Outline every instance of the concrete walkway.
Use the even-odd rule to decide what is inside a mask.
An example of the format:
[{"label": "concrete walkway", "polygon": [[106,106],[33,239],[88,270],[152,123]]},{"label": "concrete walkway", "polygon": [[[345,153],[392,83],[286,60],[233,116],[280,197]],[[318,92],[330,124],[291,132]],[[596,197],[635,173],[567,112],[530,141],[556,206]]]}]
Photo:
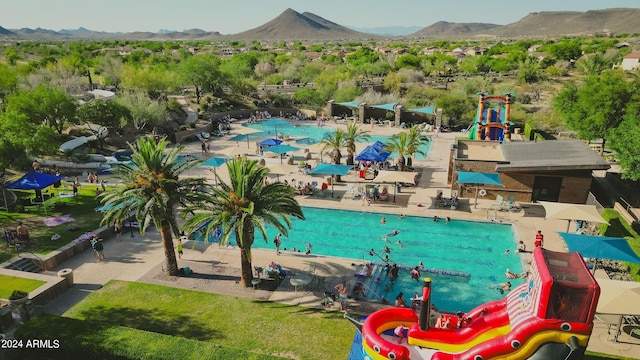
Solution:
[{"label": "concrete walkway", "polygon": [[[44,308],[45,312],[60,315],[90,293],[100,288],[111,279],[142,282],[288,303],[307,306],[320,306],[324,298],[323,289],[331,289],[340,281],[352,277],[355,269],[353,260],[289,254],[278,256],[277,260],[284,268],[299,272],[315,264],[316,274],[324,279],[325,283],[295,291],[286,279],[274,291],[264,290],[272,285],[265,282],[256,289],[243,287],[238,283],[240,274],[240,258],[238,248],[220,248],[216,245],[197,244],[193,247],[186,242],[184,258],[178,261],[179,268],[187,266],[193,269],[198,276],[192,277],[167,278],[162,275],[164,255],[158,233],[152,229],[144,235],[125,233],[119,243],[114,238],[104,239],[106,260],[99,262],[94,258],[91,251],[86,251],[53,270],[52,274],[63,268],[73,268],[75,285]],[[363,206],[361,201],[342,198],[346,188],[346,182],[335,185],[335,197],[297,196],[299,203],[304,206],[370,211],[383,213],[412,215],[430,217],[436,216],[458,219],[512,223],[517,240],[523,239],[528,248],[533,248],[534,233],[541,229],[545,235],[545,248],[556,251],[565,251],[564,243],[556,232],[566,230],[566,220],[544,220],[544,211],[541,206],[533,204],[523,204],[524,212],[496,212],[490,209],[493,199],[479,199],[477,207],[473,205],[473,198],[467,211],[431,208],[431,200],[440,190],[448,197],[450,187],[446,182],[450,148],[458,134],[452,133],[441,133],[433,142],[428,159],[413,161],[421,175],[418,186],[402,189],[395,202],[389,201]],[[614,336],[607,334],[607,325],[597,322],[588,349],[599,352],[630,357],[640,355],[640,341],[626,336],[621,337],[623,343],[615,344],[609,340]],[[253,254],[253,265],[261,266],[275,260],[273,250],[254,249]],[[217,138],[212,143],[212,153],[204,156],[209,157],[228,147],[239,147],[248,145]],[[289,176],[280,176],[281,181],[294,179],[309,182],[319,179],[300,174],[293,174]],[[212,172],[205,168],[195,168],[187,175],[208,177],[213,182]],[[198,157],[202,157],[199,143],[187,144],[186,153]],[[354,302],[352,306],[357,311],[366,312],[381,306]],[[390,135],[398,130],[380,127],[373,130],[375,135]],[[216,170],[224,180],[227,176],[225,166]],[[267,158],[267,162],[280,162],[276,159]],[[425,207],[417,207],[418,202]]]}]

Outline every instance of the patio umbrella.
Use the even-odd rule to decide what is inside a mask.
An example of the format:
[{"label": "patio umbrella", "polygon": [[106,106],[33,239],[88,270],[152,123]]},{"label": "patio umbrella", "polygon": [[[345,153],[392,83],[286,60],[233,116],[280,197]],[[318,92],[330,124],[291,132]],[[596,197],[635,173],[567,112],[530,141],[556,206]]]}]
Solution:
[{"label": "patio umbrella", "polygon": [[563,239],[567,245],[570,252],[579,252],[582,256],[596,259],[596,264],[594,264],[593,272],[595,273],[595,269],[597,264],[597,259],[605,259],[623,261],[634,263],[640,263],[640,258],[629,245],[627,239],[610,237],[596,236],[559,232],[559,234]]},{"label": "patio umbrella", "polygon": [[640,315],[640,307],[636,304],[640,304],[640,283],[632,281],[623,281],[597,278],[597,281],[601,291],[596,310],[597,313],[604,314],[620,315],[618,325],[614,341],[617,342],[622,322],[622,315]]},{"label": "patio umbrella", "polygon": [[272,164],[273,165],[268,165],[267,168],[268,168],[270,173],[273,174],[277,175],[278,181],[279,183],[279,175],[287,175],[291,173],[296,172],[298,171],[298,167],[294,165]]},{"label": "patio umbrella", "polygon": [[[325,164],[320,164],[315,168],[309,172],[309,174],[316,175],[339,175],[344,176],[348,174],[348,172],[354,167],[351,165],[342,165],[338,164],[324,163]],[[334,185],[335,181],[332,181],[331,186],[331,190],[332,198],[334,195]]]},{"label": "patio umbrella", "polygon": [[500,175],[497,173],[468,172],[467,172],[457,171],[458,177],[457,184],[463,184],[469,186],[475,186],[476,190],[475,195],[475,203],[474,208],[477,207],[478,194],[479,190],[479,186],[484,185],[489,185],[504,186],[500,179]]},{"label": "patio umbrella", "polygon": [[595,205],[573,204],[549,202],[540,202],[545,209],[546,214],[545,218],[554,219],[563,219],[568,220],[567,231],[568,233],[571,220],[580,220],[599,223],[608,223],[599,213]]},{"label": "patio umbrella", "polygon": [[204,166],[211,167],[213,168],[215,185],[216,187],[217,185],[216,168],[217,168],[224,164],[229,160],[225,158],[212,157],[206,161],[198,165],[199,166]]},{"label": "patio umbrella", "polygon": [[396,199],[396,188],[397,183],[406,183],[415,184],[416,172],[390,171],[380,171],[377,177],[373,179],[373,182],[386,183],[394,183],[394,203]]},{"label": "patio umbrella", "polygon": [[264,151],[269,152],[271,152],[280,155],[280,159],[282,164],[282,154],[289,152],[295,151],[300,149],[300,148],[292,146],[285,144],[281,144],[279,145],[271,146],[264,149]]},{"label": "patio umbrella", "polygon": [[279,145],[284,141],[277,139],[273,138],[269,138],[259,142],[259,145],[265,147],[269,147]]},{"label": "patio umbrella", "polygon": [[235,157],[237,155],[243,155],[247,154],[247,150],[242,149],[241,147],[235,146],[231,146],[224,149],[219,150],[218,152],[229,158]]},{"label": "patio umbrella", "polygon": [[247,140],[247,144],[248,148],[250,148],[249,139],[249,134],[264,132],[261,130],[243,126],[239,126],[241,127],[234,128],[231,130],[240,135],[245,135]]}]

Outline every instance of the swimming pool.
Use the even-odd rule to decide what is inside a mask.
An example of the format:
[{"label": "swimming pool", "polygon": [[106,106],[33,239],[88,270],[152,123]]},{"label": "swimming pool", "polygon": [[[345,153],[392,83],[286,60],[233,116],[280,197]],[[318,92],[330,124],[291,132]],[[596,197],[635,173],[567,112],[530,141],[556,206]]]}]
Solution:
[{"label": "swimming pool", "polygon": [[[254,123],[242,125],[251,128],[260,130],[262,132],[244,135],[236,135],[229,139],[235,141],[246,141],[247,138],[256,140],[268,137],[273,137],[280,133],[296,138],[295,143],[302,147],[315,144],[319,142],[335,130],[330,127],[322,127],[308,124],[310,122],[290,121],[278,118],[265,120]],[[370,136],[367,142],[372,142],[380,141],[384,143],[389,140],[389,136]],[[427,154],[431,143],[430,142],[427,142],[422,150]],[[418,158],[425,158],[421,155],[417,155]],[[367,130],[365,126],[364,130]]]},{"label": "swimming pool", "polygon": [[[482,303],[504,297],[496,290],[487,289],[489,285],[506,282],[505,271],[508,267],[512,272],[519,273],[523,270],[520,257],[515,251],[516,243],[511,225],[453,220],[448,223],[443,219],[435,222],[430,218],[411,216],[386,215],[375,213],[304,207],[305,220],[292,219],[292,227],[287,238],[282,237],[281,249],[299,249],[304,253],[307,242],[312,244],[312,254],[354,259],[354,263],[374,262],[383,265],[384,245],[391,249],[389,256],[390,261],[406,268],[401,269],[399,278],[393,286],[386,286],[390,282],[381,265],[376,267],[376,271],[367,283],[370,300],[379,300],[381,296],[392,301],[399,291],[403,291],[407,300],[416,292],[421,293],[422,283],[410,278],[409,269],[422,261],[426,268],[469,273],[470,277],[455,276],[426,272],[421,274],[432,279],[432,302],[441,309],[453,311],[467,311]],[[268,228],[268,243],[264,242],[257,232],[254,248],[275,249],[272,240],[278,233],[274,228]],[[383,239],[395,229],[399,231],[398,235],[388,237],[388,242]],[[510,280],[515,287],[521,281]],[[370,255],[370,249],[375,249],[375,255]],[[380,224],[383,216],[387,224]],[[509,254],[505,254],[506,249],[510,249]],[[401,240],[402,247],[396,243]],[[380,276],[380,282],[375,281]]]}]

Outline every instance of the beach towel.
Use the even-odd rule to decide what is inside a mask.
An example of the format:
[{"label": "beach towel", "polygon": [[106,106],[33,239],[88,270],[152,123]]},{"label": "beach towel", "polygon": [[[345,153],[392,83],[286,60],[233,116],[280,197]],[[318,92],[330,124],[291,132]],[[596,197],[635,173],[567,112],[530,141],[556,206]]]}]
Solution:
[{"label": "beach towel", "polygon": [[66,215],[57,216],[44,219],[44,221],[45,225],[50,226],[56,226],[73,221],[75,219],[71,218],[70,214],[64,214]]}]

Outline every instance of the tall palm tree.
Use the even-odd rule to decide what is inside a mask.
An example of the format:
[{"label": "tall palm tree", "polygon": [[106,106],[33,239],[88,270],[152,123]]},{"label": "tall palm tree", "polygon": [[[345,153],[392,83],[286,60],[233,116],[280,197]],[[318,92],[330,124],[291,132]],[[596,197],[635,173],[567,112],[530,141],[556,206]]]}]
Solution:
[{"label": "tall palm tree", "polygon": [[351,123],[347,126],[347,130],[345,134],[345,139],[347,152],[347,156],[346,165],[354,165],[354,158],[356,150],[356,143],[365,141],[369,139],[368,131],[362,130],[360,128],[356,123]]},{"label": "tall palm tree", "polygon": [[424,156],[428,154],[423,150],[423,145],[428,141],[427,138],[422,136],[422,129],[416,125],[411,127],[407,130],[409,147],[408,148],[407,166],[412,166],[412,158],[417,154]]},{"label": "tall palm tree", "polygon": [[241,262],[241,281],[244,286],[249,287],[253,278],[251,259],[251,250],[255,236],[255,228],[261,233],[265,243],[267,239],[265,225],[274,226],[279,232],[286,236],[291,225],[291,216],[304,220],[303,212],[294,197],[294,189],[281,183],[272,183],[264,185],[263,180],[270,171],[253,160],[248,160],[244,157],[229,161],[227,165],[229,172],[230,184],[226,183],[215,173],[219,186],[211,189],[212,193],[206,196],[205,201],[187,208],[183,213],[184,217],[194,214],[185,221],[183,228],[190,233],[204,227],[206,239],[220,227],[222,231],[221,245],[227,245],[230,235],[235,234],[235,241],[240,250]]},{"label": "tall palm tree", "polygon": [[410,154],[412,150],[415,151],[412,147],[413,146],[408,132],[401,132],[393,136],[387,143],[386,141],[384,150],[387,151],[393,152],[398,154],[398,161],[397,163],[399,171],[404,171],[406,162],[405,155]]},{"label": "tall palm tree", "polygon": [[192,189],[206,186],[205,180],[200,178],[180,178],[181,174],[199,164],[201,161],[180,161],[179,156],[185,147],[177,146],[165,152],[168,142],[164,139],[157,142],[152,138],[142,138],[130,147],[133,152],[130,164],[119,164],[114,171],[115,176],[122,182],[123,186],[115,186],[101,195],[101,202],[108,208],[103,217],[102,224],[111,225],[115,220],[119,221],[129,218],[129,214],[134,213],[136,219],[140,224],[140,233],[144,234],[149,225],[153,223],[160,233],[165,253],[165,272],[173,276],[179,275],[173,242],[173,235],[178,236],[179,232],[175,214],[177,205],[187,206],[202,200],[202,195]]}]

